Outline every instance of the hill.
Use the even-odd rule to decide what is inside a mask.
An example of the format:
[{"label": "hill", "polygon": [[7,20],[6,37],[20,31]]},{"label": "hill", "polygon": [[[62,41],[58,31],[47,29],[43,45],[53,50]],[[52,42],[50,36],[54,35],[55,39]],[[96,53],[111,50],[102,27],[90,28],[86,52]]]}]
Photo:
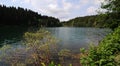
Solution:
[{"label": "hill", "polygon": [[63,22],[61,23],[65,26],[72,27],[102,27],[102,25],[98,23],[98,17],[97,19],[98,15],[91,15],[91,16],[77,17],[68,21]]}]

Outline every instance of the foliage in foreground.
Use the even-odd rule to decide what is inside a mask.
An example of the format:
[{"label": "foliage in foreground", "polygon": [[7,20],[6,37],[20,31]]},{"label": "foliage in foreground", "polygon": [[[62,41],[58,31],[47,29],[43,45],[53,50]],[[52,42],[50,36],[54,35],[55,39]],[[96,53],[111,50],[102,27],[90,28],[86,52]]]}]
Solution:
[{"label": "foliage in foreground", "polygon": [[27,32],[25,33],[22,47],[15,47],[17,48],[8,45],[4,45],[1,49],[0,47],[1,54],[0,58],[2,63],[8,64],[14,66],[18,66],[18,63],[20,66],[24,65],[25,66],[31,65],[32,66],[32,65],[39,66],[42,64],[40,63],[46,63],[46,64],[50,63],[50,59],[52,58],[52,54],[53,54],[57,51],[56,48],[56,44],[57,40],[53,37],[50,34],[50,32],[42,30],[40,30],[36,32]]},{"label": "foliage in foreground", "polygon": [[119,66],[120,64],[120,27],[118,27],[114,32],[110,34],[100,42],[100,43],[97,47],[93,46],[90,47],[89,51],[87,51],[83,49],[82,48],[83,54],[82,52],[81,60],[80,61],[83,66]]}]

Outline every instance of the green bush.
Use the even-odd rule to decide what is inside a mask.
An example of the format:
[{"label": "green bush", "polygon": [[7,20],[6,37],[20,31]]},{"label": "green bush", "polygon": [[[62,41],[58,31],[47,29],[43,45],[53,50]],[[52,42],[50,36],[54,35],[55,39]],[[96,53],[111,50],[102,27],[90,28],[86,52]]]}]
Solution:
[{"label": "green bush", "polygon": [[120,53],[120,28],[119,26],[116,30],[115,28],[115,31],[104,38],[97,47],[94,46],[90,47],[89,51],[86,53],[81,53],[84,55],[80,58],[82,59],[80,60],[82,65],[85,66],[119,66],[120,64],[120,60],[119,62],[120,58],[120,55],[119,57]]},{"label": "green bush", "polygon": [[51,36],[50,32],[46,31],[41,29],[42,30],[39,30],[35,32],[26,32],[24,36],[23,43],[22,47],[23,46],[25,46],[21,48],[17,47],[15,48],[11,46],[7,45],[5,45],[1,48],[0,49],[1,53],[0,58],[1,61],[13,66],[21,65],[22,66],[23,64],[26,65],[24,64],[29,64],[37,66],[41,66],[42,65],[41,63],[49,64],[51,60],[49,60],[53,57],[52,55],[57,52],[56,47],[57,40],[53,37]]}]

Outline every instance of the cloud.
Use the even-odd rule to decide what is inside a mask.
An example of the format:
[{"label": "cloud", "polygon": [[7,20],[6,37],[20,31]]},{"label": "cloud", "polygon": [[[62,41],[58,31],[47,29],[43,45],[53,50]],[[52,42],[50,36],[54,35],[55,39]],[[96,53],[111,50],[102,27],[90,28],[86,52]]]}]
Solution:
[{"label": "cloud", "polygon": [[[63,19],[64,18],[68,18],[66,17],[70,16],[70,11],[71,11],[73,7],[72,6],[74,5],[66,0],[58,1],[60,0],[31,0],[31,2],[30,2],[27,0],[24,1],[28,3],[29,2],[34,8],[34,9],[40,13],[47,15],[56,17],[61,19],[62,21]],[[58,2],[61,2],[61,5],[58,4]]]},{"label": "cloud", "polygon": [[32,1],[30,0],[24,0],[24,3],[30,3]]},{"label": "cloud", "polygon": [[93,6],[89,6],[91,7],[87,8],[87,11],[88,15],[93,15],[98,13],[96,12],[97,8]]},{"label": "cloud", "polygon": [[101,3],[102,3],[106,0],[93,0],[93,3],[96,5],[101,5]]},{"label": "cloud", "polygon": [[16,0],[12,0],[13,4]]},{"label": "cloud", "polygon": [[67,0],[62,0],[63,5],[63,9],[66,10],[70,10],[72,7],[73,6],[72,3],[65,1]]},{"label": "cloud", "polygon": [[[34,11],[35,11],[43,15],[46,15],[56,17],[60,19],[61,21],[63,20],[67,20],[73,18],[73,17],[82,16],[94,14],[96,14],[96,10],[101,2],[105,1],[103,0],[8,0],[10,1],[6,3],[9,5],[11,1],[12,7],[13,5],[17,6],[21,6],[25,8],[29,8],[33,10]],[[3,0],[4,2],[0,2],[2,3],[7,2]],[[14,1],[14,5],[13,3]]]},{"label": "cloud", "polygon": [[81,0],[79,1],[81,5],[85,5],[89,3],[90,0]]}]

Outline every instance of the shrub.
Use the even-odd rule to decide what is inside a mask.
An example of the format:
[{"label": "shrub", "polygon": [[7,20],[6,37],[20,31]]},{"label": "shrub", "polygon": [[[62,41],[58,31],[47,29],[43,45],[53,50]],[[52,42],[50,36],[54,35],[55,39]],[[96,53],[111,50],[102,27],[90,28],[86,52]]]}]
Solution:
[{"label": "shrub", "polygon": [[81,53],[85,56],[82,56],[80,61],[82,62],[80,63],[84,65],[82,66],[88,66],[86,65],[93,66],[119,66],[120,64],[118,60],[120,60],[120,57],[119,59],[115,59],[118,58],[120,54],[119,55],[120,51],[120,27],[118,27],[115,31],[104,38],[97,47],[94,46],[90,47],[90,48],[87,52],[87,56],[86,53]]},{"label": "shrub", "polygon": [[43,30],[38,30],[40,31],[32,32],[26,32],[24,36],[23,44],[22,46],[24,47],[19,48],[15,48],[11,46],[7,45],[5,45],[0,49],[1,53],[2,53],[0,57],[1,61],[13,66],[20,66],[18,65],[25,66],[29,65],[32,66],[39,66],[44,65],[40,63],[44,63],[48,65],[50,62],[51,57],[52,59],[52,54],[58,51],[56,49],[56,44],[57,40],[53,37],[51,36],[50,32]]},{"label": "shrub", "polygon": [[26,47],[26,48],[30,55],[29,54],[30,58],[29,60],[32,60],[34,64],[39,65],[42,63],[40,62],[49,63],[50,62],[50,58],[52,58],[51,54],[54,52],[56,52],[56,42],[57,40],[53,37],[51,36],[50,32],[44,30],[40,30],[36,32],[26,32],[24,36],[24,40],[25,38],[24,43]]}]

